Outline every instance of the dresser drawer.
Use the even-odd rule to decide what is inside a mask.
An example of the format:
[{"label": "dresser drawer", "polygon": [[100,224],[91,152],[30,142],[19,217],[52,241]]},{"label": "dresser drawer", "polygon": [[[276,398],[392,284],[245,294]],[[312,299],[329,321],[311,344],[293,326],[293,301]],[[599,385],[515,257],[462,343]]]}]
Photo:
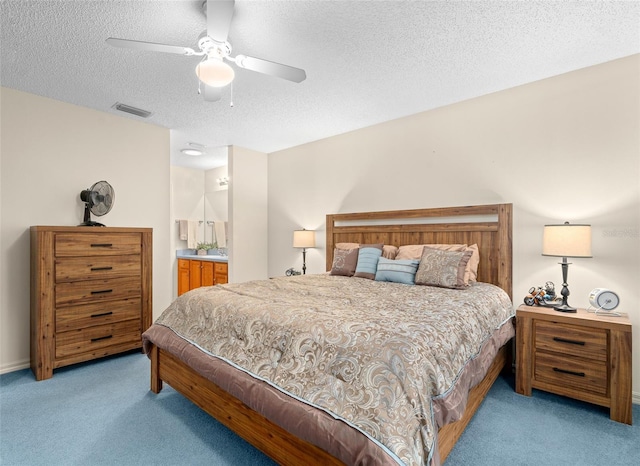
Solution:
[{"label": "dresser drawer", "polygon": [[595,393],[601,395],[606,396],[608,383],[607,376],[607,367],[606,362],[602,362],[584,359],[557,354],[537,351],[535,355],[534,370],[534,377],[536,381],[549,383],[560,387],[569,388],[585,392]]},{"label": "dresser drawer", "polygon": [[228,273],[228,267],[227,263],[215,262],[214,263],[214,271],[215,273],[226,274]]},{"label": "dresser drawer", "polygon": [[141,235],[134,233],[113,233],[109,234],[97,233],[58,233],[55,237],[55,257],[83,256],[120,255],[141,254]]},{"label": "dresser drawer", "polygon": [[65,332],[78,329],[128,320],[140,319],[141,309],[141,301],[138,297],[134,299],[121,301],[109,301],[79,306],[67,307],[56,309],[56,332]]},{"label": "dresser drawer", "polygon": [[139,276],[141,269],[141,262],[140,255],[125,255],[123,256],[102,256],[64,257],[55,261],[55,277],[57,283],[68,281],[111,278],[129,276]]},{"label": "dresser drawer", "polygon": [[69,283],[60,283],[55,285],[55,300],[56,308],[73,305],[80,304],[129,299],[141,297],[141,282],[139,277],[127,277],[102,280],[92,280]]},{"label": "dresser drawer", "polygon": [[608,353],[607,340],[607,331],[600,328],[593,328],[560,323],[536,320],[534,329],[535,333],[535,348],[570,355],[606,362]]},{"label": "dresser drawer", "polygon": [[83,353],[91,352],[108,347],[130,344],[132,348],[137,346],[141,346],[141,328],[139,320],[131,320],[67,332],[63,332],[56,335],[55,358],[64,358]]}]

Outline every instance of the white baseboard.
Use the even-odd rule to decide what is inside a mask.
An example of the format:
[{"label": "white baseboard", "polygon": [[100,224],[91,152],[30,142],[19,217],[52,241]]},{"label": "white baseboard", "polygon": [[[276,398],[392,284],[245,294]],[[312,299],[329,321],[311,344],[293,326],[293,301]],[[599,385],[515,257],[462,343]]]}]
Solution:
[{"label": "white baseboard", "polygon": [[28,369],[30,366],[30,362],[31,361],[27,360],[26,361],[11,363],[0,367],[0,375],[3,374],[15,371],[24,369]]},{"label": "white baseboard", "polygon": [[636,392],[632,392],[632,403],[640,405],[640,393]]}]

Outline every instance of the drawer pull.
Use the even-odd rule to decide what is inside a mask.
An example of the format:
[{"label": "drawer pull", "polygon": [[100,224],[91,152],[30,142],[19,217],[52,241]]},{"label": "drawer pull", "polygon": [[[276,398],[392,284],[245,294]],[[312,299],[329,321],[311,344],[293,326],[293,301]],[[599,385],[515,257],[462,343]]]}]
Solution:
[{"label": "drawer pull", "polygon": [[566,339],[558,337],[553,337],[553,340],[558,342],[565,343],[573,344],[578,345],[584,346],[586,342],[582,341],[578,341]]},{"label": "drawer pull", "polygon": [[91,318],[93,318],[105,316],[111,315],[114,313],[111,311],[107,311],[109,312],[106,312],[94,314],[91,315]]},{"label": "drawer pull", "polygon": [[571,375],[579,376],[580,377],[585,377],[585,373],[583,372],[578,372],[562,369],[554,367],[553,370],[553,371]]},{"label": "drawer pull", "polygon": [[105,248],[112,247],[112,243],[95,243],[90,245],[92,246],[90,247],[96,247],[96,248],[100,247],[101,248]]},{"label": "drawer pull", "polygon": [[112,338],[112,335],[108,335],[106,336],[94,338],[91,339],[91,342],[95,342]]},{"label": "drawer pull", "polygon": [[101,294],[110,293],[114,291],[111,289],[106,289],[108,290],[103,290],[91,291],[92,296],[93,295],[97,294]]},{"label": "drawer pull", "polygon": [[89,270],[94,271],[100,271],[111,270],[114,268],[110,266],[106,266],[104,267],[93,267]]}]

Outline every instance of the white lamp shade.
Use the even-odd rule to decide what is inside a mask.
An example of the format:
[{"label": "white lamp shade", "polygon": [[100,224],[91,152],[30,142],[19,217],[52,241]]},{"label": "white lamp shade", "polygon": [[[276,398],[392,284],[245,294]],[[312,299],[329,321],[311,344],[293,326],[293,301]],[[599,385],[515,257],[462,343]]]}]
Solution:
[{"label": "white lamp shade", "polygon": [[311,230],[295,230],[293,233],[293,248],[315,248],[315,231]]},{"label": "white lamp shade", "polygon": [[233,81],[235,74],[233,68],[221,59],[211,57],[206,60],[199,63],[196,68],[196,74],[200,80],[207,85],[214,87],[223,87],[229,84]]},{"label": "white lamp shade", "polygon": [[592,257],[591,252],[591,226],[582,224],[567,224],[545,225],[543,233],[543,240],[542,255],[564,257]]}]

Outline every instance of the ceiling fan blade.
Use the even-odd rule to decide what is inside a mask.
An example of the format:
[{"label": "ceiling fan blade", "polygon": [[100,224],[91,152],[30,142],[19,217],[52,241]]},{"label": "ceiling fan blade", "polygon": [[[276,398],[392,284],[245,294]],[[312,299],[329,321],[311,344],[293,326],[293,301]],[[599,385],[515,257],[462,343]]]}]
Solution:
[{"label": "ceiling fan blade", "polygon": [[239,67],[262,73],[289,80],[298,83],[304,81],[306,78],[306,72],[302,69],[297,68],[282,64],[266,60],[242,55],[235,56],[235,62]]},{"label": "ceiling fan blade", "polygon": [[227,41],[227,39],[234,11],[235,0],[207,0],[206,3],[207,29],[207,35],[216,41],[223,43]]},{"label": "ceiling fan blade", "polygon": [[201,83],[201,91],[205,101],[209,102],[213,102],[221,100],[222,92],[223,88],[219,88],[211,86]]},{"label": "ceiling fan blade", "polygon": [[194,55],[197,53],[192,49],[187,47],[177,46],[131,40],[126,39],[112,38],[111,37],[105,40],[110,45],[117,47],[139,50],[170,53],[185,55]]}]

